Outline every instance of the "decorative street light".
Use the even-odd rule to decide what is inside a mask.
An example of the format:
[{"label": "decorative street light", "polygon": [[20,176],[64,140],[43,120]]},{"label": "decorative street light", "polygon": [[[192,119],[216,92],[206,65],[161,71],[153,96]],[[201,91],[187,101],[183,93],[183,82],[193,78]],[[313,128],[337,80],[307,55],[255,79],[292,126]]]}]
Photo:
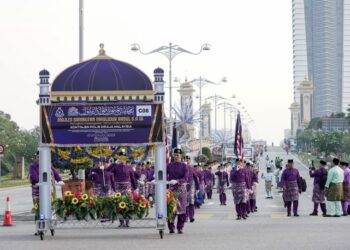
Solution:
[{"label": "decorative street light", "polygon": [[201,47],[200,51],[196,53],[194,53],[185,49],[184,49],[178,45],[174,45],[170,42],[169,45],[163,46],[146,53],[142,51],[140,45],[139,45],[135,43],[131,45],[131,50],[134,52],[139,52],[144,55],[147,55],[155,53],[159,53],[163,55],[168,58],[169,62],[169,111],[170,123],[171,125],[172,117],[172,61],[177,55],[181,53],[185,53],[194,55],[198,55],[203,51],[208,51],[211,49],[209,44],[207,43],[203,44]]},{"label": "decorative street light", "polygon": [[200,156],[202,153],[202,144],[203,130],[202,104],[202,87],[208,84],[219,85],[222,83],[226,83],[227,82],[227,78],[225,77],[222,78],[220,82],[214,82],[209,80],[205,78],[199,77],[188,82],[191,83],[196,84],[199,88],[199,98],[200,104],[199,102],[200,108],[199,106],[200,114],[200,139]]}]

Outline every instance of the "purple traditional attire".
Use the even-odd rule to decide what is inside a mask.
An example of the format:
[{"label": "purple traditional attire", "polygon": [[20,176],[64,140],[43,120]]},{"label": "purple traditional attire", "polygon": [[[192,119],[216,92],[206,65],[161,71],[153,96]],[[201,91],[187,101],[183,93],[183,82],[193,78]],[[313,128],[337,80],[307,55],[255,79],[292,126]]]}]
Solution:
[{"label": "purple traditional attire", "polygon": [[148,198],[152,196],[153,198],[155,194],[155,184],[151,182],[154,180],[154,169],[152,168],[148,168],[146,169],[147,171],[147,184],[146,193]]},{"label": "purple traditional attire", "polygon": [[223,171],[218,171],[214,174],[218,176],[217,186],[218,194],[219,192],[220,205],[226,205],[226,200],[225,185],[229,186],[229,180],[227,172]]},{"label": "purple traditional attire", "polygon": [[195,201],[195,191],[200,189],[199,184],[195,168],[189,165],[188,166],[188,173],[189,171],[186,188],[187,190],[187,198],[186,217],[186,222],[188,219],[188,217],[192,223],[194,221],[195,207],[194,208]]},{"label": "purple traditional attire", "polygon": [[93,187],[94,195],[97,196],[106,196],[111,195],[114,193],[115,189],[114,177],[112,173],[105,170],[100,169],[100,167],[95,167],[90,170],[90,175],[88,175],[92,178],[93,182]]},{"label": "purple traditional attire", "polygon": [[343,169],[344,171],[343,191],[343,198],[342,203],[343,215],[348,215],[348,210],[350,198],[350,169],[347,167]]},{"label": "purple traditional attire", "polygon": [[[33,201],[37,199],[39,199],[39,186],[35,185],[38,183],[39,183],[39,164],[37,163],[33,163],[31,166],[30,164],[29,173],[32,190],[32,195]],[[62,180],[57,169],[52,166],[51,169],[53,175],[52,177],[54,178],[56,182],[58,182],[62,181]]]},{"label": "purple traditional attire", "polygon": [[[115,187],[115,191],[120,193],[124,195],[125,194],[134,190],[137,188],[136,181],[133,168],[131,166],[121,163],[123,164],[113,164],[107,168],[107,171],[109,171],[114,174]],[[124,226],[124,220],[120,220],[120,226]],[[128,220],[126,220],[126,226],[128,226]]]},{"label": "purple traditional attire", "polygon": [[208,199],[212,199],[213,186],[215,185],[215,176],[211,171],[210,169],[206,169],[205,171],[204,169],[205,182],[206,184],[205,189],[207,196]]},{"label": "purple traditional attire", "polygon": [[251,169],[249,173],[251,178],[251,193],[249,195],[249,200],[250,210],[251,212],[255,212],[256,210],[256,194],[257,190],[256,189],[256,185],[257,185],[259,181],[258,180],[258,176],[255,172],[255,171]]},{"label": "purple traditional attire", "polygon": [[[181,162],[173,162],[167,165],[167,181],[176,180],[178,184],[170,185],[169,189],[173,192],[177,200],[177,230],[182,230],[184,226],[186,219],[187,192],[186,186],[189,172],[185,163]],[[174,218],[173,222],[168,221],[168,227],[170,231],[173,231],[175,228],[174,222],[175,218]]]},{"label": "purple traditional attire", "polygon": [[293,212],[295,216],[298,216],[298,208],[299,192],[301,189],[300,185],[299,180],[300,175],[298,170],[294,168],[286,168],[283,172],[281,180],[281,185],[284,189],[283,193],[283,197],[286,207],[287,205],[287,212],[289,217],[291,214],[291,210],[292,204],[293,202]]},{"label": "purple traditional attire", "polygon": [[239,169],[235,168],[235,169],[231,170],[230,177],[230,181],[232,184],[232,191],[238,219],[243,218],[241,217],[245,218],[248,200],[249,200],[249,179],[246,171],[243,167]]},{"label": "purple traditional attire", "polygon": [[314,209],[312,214],[310,215],[317,215],[318,213],[318,208],[319,204],[320,204],[323,215],[325,215],[327,211],[326,210],[326,204],[324,187],[322,187],[322,183],[325,178],[327,178],[327,170],[324,168],[320,168],[316,170],[315,169],[311,169],[309,170],[309,174],[311,178],[314,178],[313,187],[313,193],[312,200],[314,204]]}]

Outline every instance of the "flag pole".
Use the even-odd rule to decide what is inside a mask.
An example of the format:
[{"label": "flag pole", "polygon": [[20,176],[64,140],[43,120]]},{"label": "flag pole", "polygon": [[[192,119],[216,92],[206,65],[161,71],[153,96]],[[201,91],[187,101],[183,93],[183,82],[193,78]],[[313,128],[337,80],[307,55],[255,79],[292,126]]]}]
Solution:
[{"label": "flag pole", "polygon": [[82,62],[83,60],[83,45],[84,45],[83,40],[84,36],[83,38],[84,25],[83,21],[84,21],[83,17],[84,11],[84,0],[79,0],[79,62]]}]

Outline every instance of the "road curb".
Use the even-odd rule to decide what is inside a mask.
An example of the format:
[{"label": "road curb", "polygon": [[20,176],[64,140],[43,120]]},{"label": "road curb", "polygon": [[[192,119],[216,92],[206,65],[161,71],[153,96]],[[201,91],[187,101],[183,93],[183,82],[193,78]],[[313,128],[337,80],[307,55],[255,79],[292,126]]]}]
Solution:
[{"label": "road curb", "polygon": [[30,184],[28,184],[26,185],[16,186],[12,187],[0,188],[0,191],[4,191],[9,190],[22,188],[26,187],[30,187]]}]

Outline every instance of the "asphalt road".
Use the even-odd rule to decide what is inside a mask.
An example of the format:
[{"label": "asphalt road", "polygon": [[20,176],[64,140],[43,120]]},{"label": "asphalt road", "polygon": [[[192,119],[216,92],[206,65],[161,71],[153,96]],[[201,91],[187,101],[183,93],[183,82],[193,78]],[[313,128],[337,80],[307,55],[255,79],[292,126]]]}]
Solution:
[{"label": "asphalt road", "polygon": [[[159,239],[158,232],[154,229],[104,229],[100,228],[76,229],[58,229],[54,238],[46,234],[45,240],[41,241],[33,235],[34,225],[29,222],[16,222],[16,226],[9,228],[0,227],[0,249],[110,249],[221,249],[254,250],[259,249],[278,250],[283,249],[294,250],[346,250],[350,249],[350,217],[333,218],[313,217],[308,216],[312,209],[311,195],[312,187],[308,174],[307,168],[295,159],[296,166],[301,172],[302,176],[308,180],[308,191],[302,194],[300,200],[300,217],[286,217],[286,211],[283,207],[280,194],[275,191],[273,200],[265,199],[264,184],[262,180],[258,187],[258,212],[250,216],[248,220],[237,221],[232,200],[232,194],[228,190],[228,206],[219,206],[217,194],[200,209],[196,211],[196,221],[192,223],[186,223],[183,235],[169,235],[167,231],[163,240]],[[288,156],[279,148],[273,148],[269,150],[270,160],[278,155],[286,160],[294,156]]]}]

